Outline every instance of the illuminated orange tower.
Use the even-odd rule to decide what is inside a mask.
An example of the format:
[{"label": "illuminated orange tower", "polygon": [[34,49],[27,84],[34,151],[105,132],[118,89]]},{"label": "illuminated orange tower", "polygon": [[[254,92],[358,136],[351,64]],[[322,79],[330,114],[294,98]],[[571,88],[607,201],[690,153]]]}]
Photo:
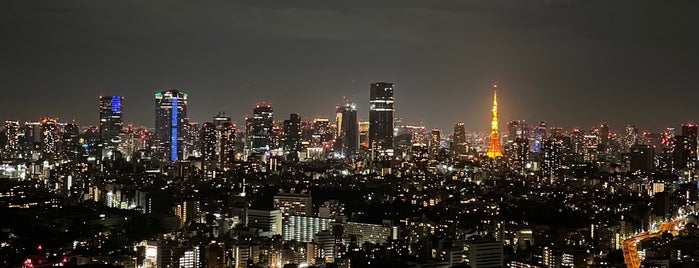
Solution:
[{"label": "illuminated orange tower", "polygon": [[500,149],[499,138],[498,124],[497,107],[497,92],[496,92],[498,85],[493,83],[493,99],[492,110],[491,129],[491,133],[489,139],[489,144],[487,154],[488,157],[493,158],[503,156]]}]

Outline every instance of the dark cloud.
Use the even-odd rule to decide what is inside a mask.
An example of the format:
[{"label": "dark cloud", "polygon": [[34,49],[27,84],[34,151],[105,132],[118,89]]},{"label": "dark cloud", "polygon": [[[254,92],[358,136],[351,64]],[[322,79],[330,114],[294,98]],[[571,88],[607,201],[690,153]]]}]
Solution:
[{"label": "dark cloud", "polygon": [[317,115],[332,116],[334,107],[345,96],[354,97],[362,110],[367,108],[370,81],[396,81],[397,114],[409,121],[424,120],[428,126],[448,128],[456,121],[464,121],[470,129],[485,130],[488,125],[489,83],[499,80],[501,87],[502,122],[520,117],[532,121],[546,120],[556,125],[588,127],[604,120],[618,127],[629,122],[652,130],[697,118],[692,108],[699,91],[693,90],[699,70],[699,17],[695,16],[699,1],[612,1],[594,0],[530,1],[429,1],[407,0],[373,1],[131,1],[30,1],[10,0],[0,10],[0,91],[0,116],[4,118],[31,119],[48,114],[77,119],[83,125],[96,124],[98,94],[120,94],[125,96],[126,120],[152,126],[154,91],[171,87],[190,91],[190,117],[203,122],[222,109],[240,120],[257,101],[271,101],[280,119],[299,111],[305,118]]}]

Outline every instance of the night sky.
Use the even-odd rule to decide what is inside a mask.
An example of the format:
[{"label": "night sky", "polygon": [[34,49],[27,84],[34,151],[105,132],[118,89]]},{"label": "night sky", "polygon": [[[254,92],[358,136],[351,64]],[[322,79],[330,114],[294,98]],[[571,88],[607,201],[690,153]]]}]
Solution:
[{"label": "night sky", "polygon": [[699,14],[699,1],[521,0],[500,1],[354,0],[292,1],[182,1],[37,1],[13,0],[0,2],[0,119],[35,120],[48,114],[68,121],[74,118],[81,125],[95,125],[98,121],[98,95],[124,95],[124,121],[152,127],[154,116],[153,92],[173,87],[190,93],[189,114],[194,121],[208,121],[221,109],[240,123],[255,103],[265,100],[273,104],[276,119],[287,119],[289,113],[298,112],[304,118],[319,115],[332,118],[343,96],[352,97],[360,107],[360,118],[367,119],[369,83],[376,81],[395,82],[396,115],[408,122],[424,121],[427,127],[442,127],[450,132],[454,122],[465,121],[467,129],[483,131],[489,128],[490,83],[499,81],[500,129],[511,119],[525,119],[532,124],[540,120],[568,128],[578,126],[587,129],[606,120],[615,131],[630,123],[648,131],[699,120]]}]

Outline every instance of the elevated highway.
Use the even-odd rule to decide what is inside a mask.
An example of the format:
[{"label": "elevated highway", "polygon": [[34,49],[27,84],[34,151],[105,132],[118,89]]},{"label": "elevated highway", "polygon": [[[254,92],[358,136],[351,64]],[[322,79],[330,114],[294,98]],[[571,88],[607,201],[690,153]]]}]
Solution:
[{"label": "elevated highway", "polygon": [[664,232],[668,231],[672,232],[673,235],[677,235],[681,224],[685,219],[677,219],[672,221],[663,222],[657,230],[653,231],[648,231],[639,233],[632,237],[627,239],[622,242],[622,249],[624,257],[624,261],[627,267],[628,268],[639,268],[641,260],[639,258],[637,248],[637,244],[643,240],[654,237],[661,236]]}]

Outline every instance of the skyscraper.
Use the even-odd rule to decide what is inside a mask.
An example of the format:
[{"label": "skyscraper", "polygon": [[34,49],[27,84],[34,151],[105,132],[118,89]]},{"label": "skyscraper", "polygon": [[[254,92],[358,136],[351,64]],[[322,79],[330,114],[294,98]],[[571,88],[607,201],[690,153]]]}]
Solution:
[{"label": "skyscraper", "polygon": [[343,155],[348,156],[354,154],[358,150],[359,146],[359,127],[357,117],[357,110],[356,105],[352,104],[346,104],[338,108],[338,112],[340,120],[338,120],[338,124],[337,128],[338,132],[338,140],[341,144],[342,151]]},{"label": "skyscraper", "polygon": [[691,124],[682,125],[682,136],[675,136],[677,144],[675,148],[676,152],[677,150],[678,158],[675,163],[679,169],[685,168],[694,169],[697,159],[697,134],[698,126],[690,123]]},{"label": "skyscraper", "polygon": [[232,166],[235,159],[235,150],[236,140],[235,133],[236,129],[235,125],[230,122],[230,118],[220,113],[214,117],[214,123],[206,122],[202,125],[200,132],[200,144],[203,163],[206,170],[211,171],[219,167],[225,170],[229,169]]},{"label": "skyscraper", "polygon": [[543,177],[545,178],[554,179],[555,173],[559,168],[561,163],[561,151],[562,143],[560,140],[552,139],[546,139],[541,145],[541,157],[542,161],[541,165],[541,169]]},{"label": "skyscraper", "polygon": [[333,140],[333,136],[334,136],[332,127],[328,118],[323,118],[317,117],[313,119],[312,126],[313,131],[311,136],[310,145],[314,147],[328,149],[332,144]]},{"label": "skyscraper", "polygon": [[59,136],[58,123],[58,119],[54,118],[43,118],[41,121],[41,128],[42,150],[42,157],[49,159],[53,159],[57,152],[57,145],[60,140]]},{"label": "skyscraper", "polygon": [[650,145],[640,144],[635,144],[630,148],[629,159],[629,163],[630,173],[639,172],[646,173],[651,172],[654,168],[654,153],[653,149]]},{"label": "skyscraper", "polygon": [[271,148],[271,140],[273,124],[273,110],[271,105],[263,102],[263,103],[256,105],[253,109],[253,116],[250,122],[250,126],[248,130],[251,144],[251,152],[256,154],[267,153]]},{"label": "skyscraper", "polygon": [[225,170],[231,169],[235,161],[236,147],[236,125],[229,122],[223,122],[219,127],[219,135],[218,144],[220,152],[219,155],[219,162],[221,167]]},{"label": "skyscraper", "polygon": [[547,131],[546,122],[544,121],[540,121],[538,125],[534,130],[534,134],[532,142],[532,152],[537,153],[539,153],[542,145],[545,139],[546,141],[547,137]]},{"label": "skyscraper", "polygon": [[171,89],[155,93],[155,136],[157,148],[162,157],[174,161],[181,159],[183,156],[184,129],[187,122],[187,108],[188,94],[175,89]]},{"label": "skyscraper", "polygon": [[393,94],[394,88],[394,83],[379,82],[371,84],[370,93],[370,112],[369,119],[370,123],[369,134],[369,145],[372,150],[375,150],[379,153],[386,152],[386,150],[393,149],[393,142],[394,110],[394,98]]},{"label": "skyscraper", "polygon": [[[639,135],[637,126],[627,125],[625,129],[625,133],[623,139],[623,148],[624,152],[629,152],[631,147],[636,144],[637,144],[639,140]],[[683,129],[684,131],[684,127],[683,125]]]},{"label": "skyscraper", "polygon": [[673,127],[668,127],[661,134],[661,154],[660,169],[667,173],[672,173],[675,167],[675,160],[674,153],[676,146],[676,140],[675,131]]},{"label": "skyscraper", "polygon": [[99,96],[100,108],[100,119],[99,128],[100,144],[102,148],[102,154],[106,156],[108,152],[110,152],[116,149],[120,142],[120,136],[123,127],[122,110],[122,103],[124,98],[120,96]]},{"label": "skyscraper", "polygon": [[225,115],[225,112],[219,112],[214,118],[213,123],[216,128],[216,150],[219,157],[219,165],[224,169],[230,168],[235,160],[236,146],[236,125],[231,122],[231,118]]},{"label": "skyscraper", "polygon": [[3,149],[3,157],[11,158],[16,157],[20,150],[20,126],[19,121],[13,121],[9,120],[5,122],[5,133],[4,131],[6,141],[5,145]]},{"label": "skyscraper", "polygon": [[201,148],[201,152],[202,160],[204,164],[204,169],[208,170],[212,169],[214,165],[218,159],[218,151],[216,150],[217,140],[217,132],[216,125],[210,122],[204,122],[202,126],[200,133]]},{"label": "skyscraper", "polygon": [[360,148],[364,150],[369,148],[369,133],[370,123],[367,121],[360,121],[358,122],[359,130],[359,140]]},{"label": "skyscraper", "polygon": [[529,139],[522,137],[516,137],[513,142],[511,151],[509,157],[514,169],[521,175],[525,174],[526,165],[529,159]]},{"label": "skyscraper", "polygon": [[178,146],[182,147],[182,155],[179,159],[186,159],[190,156],[195,155],[199,155],[201,147],[200,142],[200,135],[201,127],[200,123],[194,121],[190,121],[189,118],[184,118],[184,125],[181,132],[178,133],[182,141],[178,142]]},{"label": "skyscraper", "polygon": [[441,149],[441,143],[442,139],[441,134],[441,129],[437,128],[433,128],[431,131],[428,147],[429,153],[432,157],[436,157]]},{"label": "skyscraper", "polygon": [[288,120],[284,120],[283,125],[283,134],[284,132],[283,143],[284,151],[287,155],[290,160],[298,160],[298,154],[301,150],[301,138],[302,134],[301,129],[301,121],[300,117],[298,113],[293,113]]},{"label": "skyscraper", "polygon": [[493,158],[502,156],[500,145],[498,127],[497,104],[497,96],[496,92],[498,85],[493,83],[493,101],[492,106],[491,129],[491,133],[489,139],[489,144],[487,153],[486,153],[488,157]]},{"label": "skyscraper", "polygon": [[468,145],[466,139],[465,126],[463,122],[457,122],[454,126],[453,133],[452,144],[451,148],[453,156],[458,157],[462,156],[467,154],[468,149]]},{"label": "skyscraper", "polygon": [[77,162],[83,154],[80,139],[79,126],[74,122],[65,125],[61,141],[61,149],[62,159],[70,161]]}]

